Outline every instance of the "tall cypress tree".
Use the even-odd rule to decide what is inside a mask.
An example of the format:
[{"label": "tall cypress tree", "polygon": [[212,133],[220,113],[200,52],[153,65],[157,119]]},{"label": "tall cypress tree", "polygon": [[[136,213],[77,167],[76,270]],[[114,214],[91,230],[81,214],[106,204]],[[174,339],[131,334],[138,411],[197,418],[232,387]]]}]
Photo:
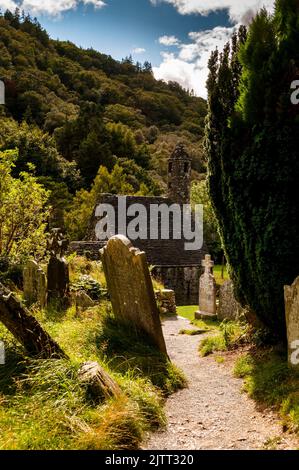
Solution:
[{"label": "tall cypress tree", "polygon": [[264,324],[279,336],[285,336],[283,285],[292,283],[299,272],[299,199],[298,195],[299,175],[299,108],[291,103],[291,83],[299,76],[299,12],[297,0],[278,0],[276,4],[274,16],[269,16],[264,9],[255,18],[249,28],[248,35],[242,27],[238,35],[233,38],[230,53],[227,45],[222,55],[214,53],[210,61],[210,77],[208,81],[209,103],[209,113],[206,132],[209,167],[209,186],[211,198],[218,220],[226,255],[230,265],[237,294],[242,303],[250,306]]}]

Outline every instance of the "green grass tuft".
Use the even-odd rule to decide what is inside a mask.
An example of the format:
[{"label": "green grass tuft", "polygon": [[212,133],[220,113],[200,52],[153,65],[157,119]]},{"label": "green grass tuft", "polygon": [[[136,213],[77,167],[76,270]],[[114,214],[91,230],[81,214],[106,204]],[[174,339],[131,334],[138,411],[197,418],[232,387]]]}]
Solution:
[{"label": "green grass tuft", "polygon": [[204,334],[208,332],[210,330],[193,330],[183,329],[181,330],[180,330],[179,334],[183,335],[196,336]]},{"label": "green grass tuft", "polygon": [[168,395],[185,386],[186,382],[183,373],[171,363],[167,357],[160,353],[154,348],[149,337],[143,333],[140,333],[137,339],[135,331],[132,330],[129,325],[125,328],[116,321],[112,315],[107,315],[98,334],[97,342],[99,353],[104,360],[109,361],[109,368],[118,373],[126,373],[130,370],[137,377],[145,377],[149,379],[153,385],[161,389],[164,394]]},{"label": "green grass tuft", "polygon": [[[181,372],[167,359],[158,353],[143,337],[137,342],[126,328],[121,327],[114,322],[107,324],[106,317],[109,304],[103,303],[98,307],[77,316],[75,310],[71,308],[64,312],[58,311],[52,306],[50,311],[34,312],[41,323],[69,355],[70,360],[33,360],[27,357],[22,349],[4,327],[0,325],[0,339],[5,341],[6,351],[6,364],[0,367],[0,450],[48,450],[81,449],[106,450],[124,449],[133,450],[139,447],[146,432],[165,426],[166,420],[163,408],[165,396],[184,386],[186,382]],[[78,370],[81,364],[88,360],[97,360],[119,384],[123,395],[106,402],[91,401],[85,386],[78,381]]]},{"label": "green grass tuft", "polygon": [[247,324],[235,321],[224,321],[219,325],[218,332],[214,335],[203,339],[199,346],[200,355],[204,357],[217,351],[226,351],[237,346],[242,343],[248,341],[249,337],[248,334],[249,328]]},{"label": "green grass tuft", "polygon": [[278,349],[274,349],[260,354],[250,353],[243,356],[237,360],[234,369],[234,373],[236,376],[244,379],[244,390],[256,401],[267,406],[273,406],[279,410],[283,418],[288,425],[299,432],[299,373],[289,368],[286,357],[285,352]]}]

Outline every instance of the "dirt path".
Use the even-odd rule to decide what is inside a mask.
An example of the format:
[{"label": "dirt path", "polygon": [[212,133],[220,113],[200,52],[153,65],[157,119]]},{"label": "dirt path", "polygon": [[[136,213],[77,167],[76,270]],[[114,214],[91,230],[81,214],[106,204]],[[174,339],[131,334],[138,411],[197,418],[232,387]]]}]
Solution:
[{"label": "dirt path", "polygon": [[201,358],[198,353],[198,346],[203,336],[187,336],[178,334],[182,328],[190,328],[189,321],[179,318],[164,321],[163,328],[169,354],[174,363],[178,365],[185,373],[189,382],[189,387],[176,393],[167,400],[166,411],[168,418],[168,427],[166,431],[158,432],[151,435],[143,448],[153,450],[193,450],[230,449],[247,450],[271,448],[280,449],[299,449],[299,440],[294,436],[283,432],[281,424],[276,414],[270,411],[259,411],[254,401],[241,392],[243,380],[232,377],[232,370],[233,361],[228,358],[224,364],[218,364],[213,357]]}]

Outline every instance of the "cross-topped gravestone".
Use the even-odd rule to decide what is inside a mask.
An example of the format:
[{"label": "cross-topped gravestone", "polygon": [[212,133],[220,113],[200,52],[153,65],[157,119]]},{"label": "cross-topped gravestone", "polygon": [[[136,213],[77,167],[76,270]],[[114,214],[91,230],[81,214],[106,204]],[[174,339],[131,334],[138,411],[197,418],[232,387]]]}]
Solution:
[{"label": "cross-topped gravestone", "polygon": [[204,260],[202,260],[202,265],[205,269],[205,270],[204,274],[212,274],[212,272],[211,271],[214,266],[214,262],[211,259],[211,255],[206,255]]},{"label": "cross-topped gravestone", "polygon": [[210,255],[206,255],[204,260],[202,261],[202,265],[204,268],[204,274],[200,277],[199,296],[199,310],[195,314],[195,319],[210,319],[216,318],[216,282],[212,272],[212,269],[214,265]]},{"label": "cross-topped gravestone", "polygon": [[63,256],[68,246],[68,241],[64,237],[61,229],[57,228],[52,230],[48,240],[47,248],[50,255],[47,272],[48,286],[48,301],[59,301],[63,304],[67,305],[69,293],[69,266]]}]

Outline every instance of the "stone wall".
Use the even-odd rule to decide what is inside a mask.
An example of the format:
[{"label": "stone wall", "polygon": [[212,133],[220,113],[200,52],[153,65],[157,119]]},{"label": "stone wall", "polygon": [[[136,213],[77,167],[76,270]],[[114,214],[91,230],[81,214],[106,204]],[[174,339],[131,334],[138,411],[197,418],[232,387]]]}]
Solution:
[{"label": "stone wall", "polygon": [[[172,289],[176,292],[177,305],[197,305],[199,293],[199,278],[202,273],[201,262],[207,252],[205,244],[201,250],[189,251],[185,250],[185,242],[188,240],[180,239],[181,240],[172,239],[172,232],[170,229],[170,240],[164,240],[160,238],[156,240],[151,240],[149,232],[146,240],[131,240],[134,246],[145,253],[149,265],[154,266],[153,272],[164,284],[167,289]],[[91,259],[95,260],[99,259],[99,250],[105,246],[106,242],[96,240],[96,226],[99,219],[95,216],[96,208],[90,221],[89,227],[84,241],[80,242],[71,242],[69,252],[75,252],[79,255],[84,255]],[[126,206],[128,209],[131,205],[138,204],[143,205],[149,214],[151,204],[166,204],[168,207],[174,203],[169,198],[157,197],[144,197],[126,196]],[[116,218],[116,234],[119,230],[118,223],[118,196],[107,194],[102,194],[97,205],[102,204],[108,204],[114,207]],[[130,217],[127,217],[127,224],[131,221]]]},{"label": "stone wall", "polygon": [[[174,239],[172,227],[172,222],[170,225],[170,240],[164,240],[160,237],[156,240],[150,238],[150,228],[151,224],[148,219],[148,226],[147,239],[143,240],[131,240],[134,246],[146,253],[149,264],[159,266],[163,265],[168,266],[172,265],[179,266],[189,266],[196,265],[200,266],[202,260],[207,252],[205,246],[200,250],[185,250],[185,243],[189,242],[183,238],[179,239]],[[97,203],[90,221],[89,227],[85,238],[85,242],[97,242],[96,233],[96,225],[100,219],[95,215],[97,206],[101,204],[106,204],[114,208],[115,216],[115,234],[121,234],[121,229],[118,225],[118,208],[119,201],[118,196],[109,194],[103,194]],[[126,196],[126,207],[127,209],[136,204],[142,205],[146,210],[149,215],[151,205],[165,205],[169,207],[174,203],[170,199],[161,197],[144,197]],[[127,225],[135,218],[128,216],[126,219]],[[161,215],[159,221],[159,228],[161,225]],[[194,220],[192,226],[194,227]]]},{"label": "stone wall", "polygon": [[198,266],[155,266],[152,271],[152,275],[164,284],[165,288],[175,290],[176,302],[177,306],[194,305],[198,305],[199,291],[199,279],[203,269]]}]

